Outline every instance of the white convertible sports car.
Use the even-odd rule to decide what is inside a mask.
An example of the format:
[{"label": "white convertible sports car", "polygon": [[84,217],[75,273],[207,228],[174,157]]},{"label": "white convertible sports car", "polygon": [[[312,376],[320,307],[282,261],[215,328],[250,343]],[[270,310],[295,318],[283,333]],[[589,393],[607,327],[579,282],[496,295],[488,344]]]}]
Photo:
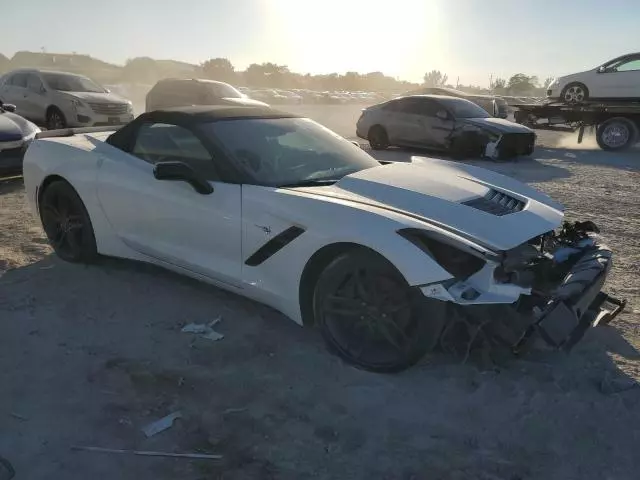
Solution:
[{"label": "white convertible sports car", "polygon": [[516,352],[538,335],[559,348],[569,349],[589,326],[612,319],[624,305],[600,291],[611,264],[611,252],[593,237],[597,229],[591,222],[563,224],[562,207],[547,196],[515,180],[484,169],[440,160],[416,159],[409,163],[382,164],[352,143],[312,121],[266,108],[225,106],[174,109],[146,113],[113,133],[94,129],[43,132],[29,147],[24,162],[24,179],[29,200],[59,258],[73,262],[93,262],[102,254],[154,263],[268,304],[300,324],[318,326],[331,349],[351,364],[374,371],[398,371],[416,362],[426,351],[460,336],[456,324],[475,325],[493,345],[502,345]]}]

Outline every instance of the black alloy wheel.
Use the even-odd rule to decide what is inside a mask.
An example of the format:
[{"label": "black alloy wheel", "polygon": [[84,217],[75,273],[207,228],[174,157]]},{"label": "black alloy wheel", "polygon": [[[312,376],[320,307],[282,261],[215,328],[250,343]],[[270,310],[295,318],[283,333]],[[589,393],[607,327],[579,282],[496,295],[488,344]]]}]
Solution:
[{"label": "black alloy wheel", "polygon": [[435,346],[444,323],[444,302],[426,299],[417,289],[410,287],[400,273],[385,259],[373,252],[362,249],[341,255],[328,265],[318,280],[314,296],[314,315],[325,341],[330,349],[347,362],[359,368],[377,372],[396,372],[406,369],[418,361]]},{"label": "black alloy wheel", "polygon": [[47,186],[41,197],[39,208],[42,224],[49,242],[57,255],[63,260],[76,263],[89,263],[95,260],[97,256],[97,248],[92,225],[88,214],[82,201],[71,185],[63,181],[56,181]]},{"label": "black alloy wheel", "polygon": [[368,138],[370,145],[373,150],[382,150],[386,149],[390,146],[389,141],[388,135],[384,127],[377,125],[371,128],[368,135]]}]

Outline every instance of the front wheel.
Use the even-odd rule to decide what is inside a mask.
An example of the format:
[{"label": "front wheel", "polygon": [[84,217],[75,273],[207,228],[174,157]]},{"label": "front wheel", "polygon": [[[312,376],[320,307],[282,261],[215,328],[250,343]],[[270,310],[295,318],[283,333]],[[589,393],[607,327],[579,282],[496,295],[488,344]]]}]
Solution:
[{"label": "front wheel", "polygon": [[387,132],[383,126],[377,125],[371,128],[368,134],[368,138],[370,145],[373,150],[382,150],[387,149],[390,145],[388,136]]},{"label": "front wheel", "polygon": [[586,86],[580,83],[571,83],[564,88],[561,94],[561,100],[568,104],[572,104],[581,103],[589,99],[589,92]]},{"label": "front wheel", "polygon": [[315,320],[329,349],[349,363],[361,369],[377,372],[397,372],[412,366],[437,344],[445,319],[445,303],[425,298],[419,290],[409,286],[397,269],[385,259],[373,252],[363,249],[345,253],[333,260],[320,275],[315,288],[313,303]]},{"label": "front wheel", "polygon": [[49,130],[53,130],[66,128],[67,124],[66,120],[63,113],[56,108],[50,108],[46,116],[46,128]]},{"label": "front wheel", "polygon": [[619,151],[627,149],[634,145],[638,138],[638,129],[632,121],[623,117],[615,117],[606,121],[599,125],[596,131],[596,140],[601,149],[608,151]]},{"label": "front wheel", "polygon": [[76,263],[90,263],[96,261],[98,254],[94,231],[87,211],[81,199],[71,185],[64,181],[55,181],[46,187],[42,195],[39,205],[40,216],[45,233],[57,256],[66,261]]}]

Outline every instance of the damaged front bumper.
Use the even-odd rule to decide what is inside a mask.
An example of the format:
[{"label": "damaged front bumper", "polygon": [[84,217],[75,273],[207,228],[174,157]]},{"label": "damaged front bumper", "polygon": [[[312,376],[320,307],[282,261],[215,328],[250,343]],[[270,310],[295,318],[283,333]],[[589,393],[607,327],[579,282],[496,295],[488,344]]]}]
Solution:
[{"label": "damaged front bumper", "polygon": [[535,146],[535,133],[506,133],[501,135],[497,140],[486,143],[484,156],[496,160],[504,160],[519,156],[527,156],[533,153]]},{"label": "damaged front bumper", "polygon": [[536,332],[551,346],[568,351],[579,342],[590,327],[609,323],[626,307],[626,301],[617,299],[601,291],[612,265],[612,252],[606,246],[600,245],[586,253],[576,262],[555,291],[553,296],[542,309],[534,308],[534,320],[514,349],[521,350]]},{"label": "damaged front bumper", "polygon": [[612,266],[612,251],[597,241],[598,228],[590,222],[577,222],[570,224],[565,222],[559,232],[549,232],[502,254],[499,260],[487,261],[482,269],[467,278],[422,286],[421,291],[424,296],[450,302],[465,324],[477,330],[481,329],[497,343],[512,350],[516,354],[526,351],[536,338],[540,338],[554,348],[569,351],[579,342],[590,327],[609,323],[625,308],[626,302],[606,294],[602,290]]}]

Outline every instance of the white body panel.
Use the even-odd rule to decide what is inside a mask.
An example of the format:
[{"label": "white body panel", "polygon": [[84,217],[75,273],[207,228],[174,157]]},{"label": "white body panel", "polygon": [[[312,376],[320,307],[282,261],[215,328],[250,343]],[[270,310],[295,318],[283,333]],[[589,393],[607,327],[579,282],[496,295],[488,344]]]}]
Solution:
[{"label": "white body panel", "polygon": [[[336,244],[356,244],[376,251],[393,263],[410,285],[419,286],[440,283],[453,277],[433,259],[397,233],[399,229],[412,228],[435,232],[480,251],[508,249],[558,226],[562,218],[561,207],[545,195],[509,178],[475,167],[427,159],[409,165],[399,164],[376,167],[345,177],[334,186],[310,188],[279,188],[211,182],[215,192],[209,195],[198,194],[186,183],[155,180],[152,166],[103,142],[109,133],[37,140],[31,144],[24,161],[24,178],[29,201],[37,214],[37,192],[50,175],[62,177],[74,187],[84,202],[92,222],[99,253],[154,263],[214,284],[268,304],[301,324],[302,318],[299,300],[301,276],[310,259],[324,247]],[[484,195],[495,182],[504,191],[526,202],[526,209],[500,218],[461,204],[463,200]],[[486,267],[467,281],[483,294],[472,303],[512,303],[527,290],[508,284],[495,284],[492,274],[495,264],[488,260]],[[246,260],[269,240],[292,226],[305,229],[301,235],[265,261],[254,266],[245,265]],[[445,298],[438,289],[422,289],[425,295],[461,303],[453,290]]]},{"label": "white body panel", "polygon": [[[601,67],[557,78],[548,88],[547,96],[554,99],[559,98],[567,85],[574,83],[580,83],[586,86],[589,92],[589,98],[608,99],[640,99],[640,53],[629,55],[606,63]],[[610,64],[616,64],[614,68],[606,68]],[[617,65],[615,60],[620,60],[620,65]]]}]

